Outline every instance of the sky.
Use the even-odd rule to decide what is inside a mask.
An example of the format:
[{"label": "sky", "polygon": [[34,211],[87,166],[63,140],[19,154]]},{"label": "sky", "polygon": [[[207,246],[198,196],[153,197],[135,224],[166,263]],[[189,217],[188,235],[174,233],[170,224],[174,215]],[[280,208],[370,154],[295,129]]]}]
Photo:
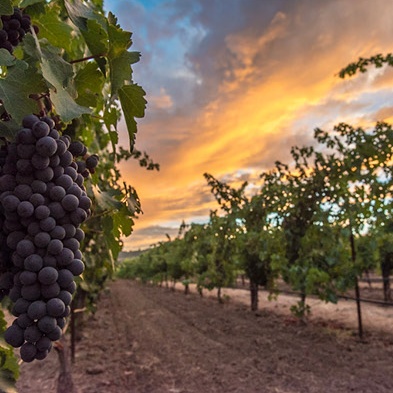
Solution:
[{"label": "sky", "polygon": [[[336,75],[343,67],[359,58],[392,51],[393,27],[393,0],[109,0],[105,0],[105,9],[114,13],[124,29],[133,32],[132,50],[142,52],[141,61],[133,66],[133,81],[144,88],[148,102],[145,117],[138,120],[137,149],[148,153],[161,167],[159,172],[146,171],[134,160],[121,165],[122,175],[138,192],[144,213],[136,220],[133,234],[125,240],[125,250],[136,250],[166,240],[166,235],[175,236],[182,221],[202,223],[208,221],[209,211],[218,207],[203,176],[205,171],[224,181],[253,180],[264,171],[272,168],[277,160],[289,163],[291,146],[308,146],[314,143],[313,134],[316,126],[327,131],[341,121],[370,128],[377,120],[393,121],[393,67],[385,67],[343,80]],[[127,137],[124,124],[120,128],[120,140],[127,147]]]}]

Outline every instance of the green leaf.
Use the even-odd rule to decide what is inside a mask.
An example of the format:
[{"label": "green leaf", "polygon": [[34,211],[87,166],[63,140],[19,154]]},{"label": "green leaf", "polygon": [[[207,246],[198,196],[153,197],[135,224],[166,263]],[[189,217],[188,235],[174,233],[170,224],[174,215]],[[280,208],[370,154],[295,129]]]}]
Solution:
[{"label": "green leaf", "polygon": [[146,93],[141,87],[135,84],[123,86],[119,91],[119,97],[120,101],[123,111],[128,131],[131,150],[134,144],[135,136],[137,130],[137,124],[134,117],[140,118],[144,117],[145,110],[147,102],[144,97]]},{"label": "green leaf", "polygon": [[64,0],[64,4],[71,20],[79,29],[83,36],[92,55],[106,55],[108,48],[107,40],[109,39],[106,31],[106,20],[103,16],[96,13],[90,8],[86,6],[81,2],[73,3],[68,0]]},{"label": "green leaf", "polygon": [[47,91],[44,81],[37,71],[21,60],[17,60],[14,66],[8,68],[8,72],[5,78],[0,79],[0,98],[3,102],[5,109],[12,117],[16,121],[20,123],[25,115],[32,113],[36,113],[38,110],[37,102],[28,97],[32,94],[41,94]]},{"label": "green leaf", "polygon": [[12,0],[2,0],[0,4],[0,14],[3,15],[12,15],[14,11],[13,7]]},{"label": "green leaf", "polygon": [[100,190],[97,186],[92,188],[93,190],[94,196],[97,202],[101,209],[114,210],[118,210],[122,208],[122,203],[115,199],[113,193],[117,193],[113,189],[112,192]]},{"label": "green leaf", "polygon": [[91,109],[78,105],[71,96],[65,89],[61,88],[56,90],[50,88],[50,97],[53,104],[58,114],[64,122],[68,122],[74,119],[79,117],[83,114],[87,114],[91,113]]},{"label": "green leaf", "polygon": [[10,54],[11,53],[7,50],[3,48],[1,48],[0,51],[0,66],[11,66],[15,65],[16,60],[14,56]]},{"label": "green leaf", "polygon": [[111,58],[115,58],[122,54],[122,52],[127,51],[132,44],[132,40],[131,39],[132,33],[124,30],[117,24],[117,18],[111,13],[109,13],[108,20],[108,33],[110,46],[109,57]]},{"label": "green leaf", "polygon": [[104,78],[101,72],[97,68],[96,63],[88,62],[85,67],[80,69],[77,73],[74,80],[76,89],[78,94],[78,97],[76,101],[79,105],[90,107],[97,107],[98,100],[101,96],[104,82]]},{"label": "green leaf", "polygon": [[74,74],[72,65],[64,60],[59,53],[59,49],[48,45],[41,47],[42,71],[43,76],[50,84],[56,88],[64,88],[69,85],[69,81],[73,78]]},{"label": "green leaf", "polygon": [[124,51],[117,57],[113,58],[109,58],[110,67],[111,89],[112,95],[116,95],[119,89],[124,86],[125,82],[129,83],[132,79],[132,70],[131,65],[139,61],[140,59],[140,52],[130,52]]},{"label": "green leaf", "polygon": [[89,19],[87,22],[87,30],[82,30],[82,34],[87,44],[92,55],[96,56],[98,55],[105,56],[108,51],[108,34],[96,20]]},{"label": "green leaf", "polygon": [[39,19],[35,20],[34,23],[39,27],[40,33],[39,32],[40,39],[45,38],[53,45],[66,50],[69,51],[71,47],[72,39],[71,40],[73,28],[70,25],[62,21],[59,17],[59,7],[55,7],[47,9],[46,13],[42,14]]},{"label": "green leaf", "polygon": [[40,47],[38,41],[35,41],[36,45],[35,50],[28,39],[28,49],[31,54],[41,59],[41,70],[43,78],[52,86],[50,89],[50,99],[56,110],[57,113],[65,123],[84,114],[91,113],[91,109],[85,107],[77,104],[72,94],[74,88],[72,85],[74,74],[72,65],[65,61],[59,54],[59,49],[47,44]]},{"label": "green leaf", "polygon": [[24,8],[35,4],[41,3],[45,3],[45,0],[23,0],[20,4],[19,6],[20,8]]},{"label": "green leaf", "polygon": [[19,124],[14,120],[13,119],[9,121],[0,121],[0,136],[5,138],[10,141],[14,140],[15,136],[17,132],[20,128],[20,124]]},{"label": "green leaf", "polygon": [[0,310],[0,374],[0,391],[8,393],[17,393],[16,386],[16,381],[19,376],[19,367],[15,356],[12,347],[7,344],[6,343],[3,336],[6,328],[7,324],[5,320],[3,311]]}]

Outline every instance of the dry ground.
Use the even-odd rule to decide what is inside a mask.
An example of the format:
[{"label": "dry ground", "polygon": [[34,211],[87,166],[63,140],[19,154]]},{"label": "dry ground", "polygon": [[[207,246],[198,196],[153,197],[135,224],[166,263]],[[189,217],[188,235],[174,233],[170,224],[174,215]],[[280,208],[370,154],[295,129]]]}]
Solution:
[{"label": "dry ground", "polygon": [[[97,312],[89,321],[77,346],[77,355],[73,370],[73,377],[80,393],[257,393],[326,393],[372,393],[393,392],[393,309],[368,305],[364,306],[366,335],[363,343],[356,338],[355,303],[346,301],[330,306],[313,299],[313,317],[308,325],[299,324],[289,313],[289,306],[295,299],[281,295],[278,302],[267,302],[263,293],[260,298],[262,311],[255,314],[248,310],[248,292],[240,290],[226,290],[230,300],[221,306],[210,296],[201,299],[195,292],[187,296],[181,293],[124,280],[119,280],[111,283],[107,292],[102,295]],[[45,361],[22,365],[22,372],[18,387],[19,393],[53,393],[55,389],[59,367],[56,353],[53,351]]]}]

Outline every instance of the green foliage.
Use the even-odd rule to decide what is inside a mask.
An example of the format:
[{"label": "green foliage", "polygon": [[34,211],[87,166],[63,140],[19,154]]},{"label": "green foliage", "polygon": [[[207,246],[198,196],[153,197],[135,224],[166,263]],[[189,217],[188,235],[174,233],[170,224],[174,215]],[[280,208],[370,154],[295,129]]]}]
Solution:
[{"label": "green foliage", "polygon": [[382,66],[386,64],[393,67],[393,56],[390,52],[386,55],[378,54],[369,58],[364,58],[360,57],[357,62],[351,63],[341,70],[338,74],[340,78],[344,78],[348,75],[350,77],[354,75],[358,72],[364,73],[367,72],[369,66],[372,65],[377,68],[381,68]]},{"label": "green foliage", "polygon": [[2,310],[0,310],[0,372],[0,391],[8,393],[16,393],[15,383],[19,377],[19,369],[16,357],[15,357],[13,348],[7,344],[4,339],[3,332],[5,331],[7,324],[4,318],[4,314]]}]

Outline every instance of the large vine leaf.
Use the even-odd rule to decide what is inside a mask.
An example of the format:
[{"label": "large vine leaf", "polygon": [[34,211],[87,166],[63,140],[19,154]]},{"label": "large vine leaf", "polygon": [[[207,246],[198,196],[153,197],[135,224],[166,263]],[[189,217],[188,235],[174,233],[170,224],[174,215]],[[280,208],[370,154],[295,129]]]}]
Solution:
[{"label": "large vine leaf", "polygon": [[23,0],[20,4],[19,6],[22,8],[23,8],[36,4],[41,3],[45,3],[45,0]]},{"label": "large vine leaf", "polygon": [[51,7],[53,8],[48,8],[47,12],[41,15],[33,22],[38,26],[40,31],[39,34],[40,38],[45,38],[53,45],[57,47],[67,49],[65,50],[70,50],[72,41],[72,26],[62,21],[59,17],[59,7]]},{"label": "large vine leaf", "polygon": [[1,48],[0,51],[0,66],[11,66],[15,65],[16,60],[14,56],[11,55],[9,51],[3,48]]},{"label": "large vine leaf", "polygon": [[131,150],[133,148],[135,139],[135,135],[137,131],[137,124],[134,117],[140,118],[144,117],[147,102],[144,97],[146,93],[142,88],[136,84],[132,84],[130,85],[126,85],[119,89],[119,97],[126,123],[128,131],[130,146]]},{"label": "large vine leaf", "polygon": [[105,18],[97,13],[92,9],[86,6],[81,2],[72,2],[68,0],[64,0],[64,5],[71,20],[78,28],[82,34],[92,55],[105,55],[107,50],[107,46],[105,42],[107,38],[107,34],[104,28],[106,24]]},{"label": "large vine leaf", "polygon": [[111,13],[108,14],[108,25],[109,49],[108,58],[110,65],[111,92],[113,96],[116,95],[118,91],[125,83],[129,83],[132,79],[132,70],[131,65],[139,61],[140,59],[140,52],[129,52],[128,49],[132,44],[131,33],[123,30],[117,23],[117,18]]},{"label": "large vine leaf", "polygon": [[12,0],[2,0],[0,4],[0,14],[3,15],[9,15],[13,14],[14,11],[13,8]]},{"label": "large vine leaf", "polygon": [[90,107],[96,107],[98,103],[98,100],[101,96],[104,82],[104,78],[101,72],[97,68],[96,64],[92,62],[88,62],[86,66],[80,69],[75,76],[74,80],[76,89],[78,94],[76,101],[79,105]]},{"label": "large vine leaf", "polygon": [[15,65],[8,67],[8,71],[5,77],[0,79],[0,97],[6,110],[16,122],[21,122],[26,114],[37,112],[37,103],[32,99],[28,97],[32,94],[41,94],[47,90],[43,79],[36,69],[28,66],[28,64],[20,60],[16,60]]},{"label": "large vine leaf", "polygon": [[132,78],[132,70],[131,65],[139,61],[140,59],[140,52],[130,52],[124,51],[116,57],[110,58],[109,57],[110,69],[111,87],[112,95],[116,95],[121,87],[124,87],[125,81],[129,82]]}]

